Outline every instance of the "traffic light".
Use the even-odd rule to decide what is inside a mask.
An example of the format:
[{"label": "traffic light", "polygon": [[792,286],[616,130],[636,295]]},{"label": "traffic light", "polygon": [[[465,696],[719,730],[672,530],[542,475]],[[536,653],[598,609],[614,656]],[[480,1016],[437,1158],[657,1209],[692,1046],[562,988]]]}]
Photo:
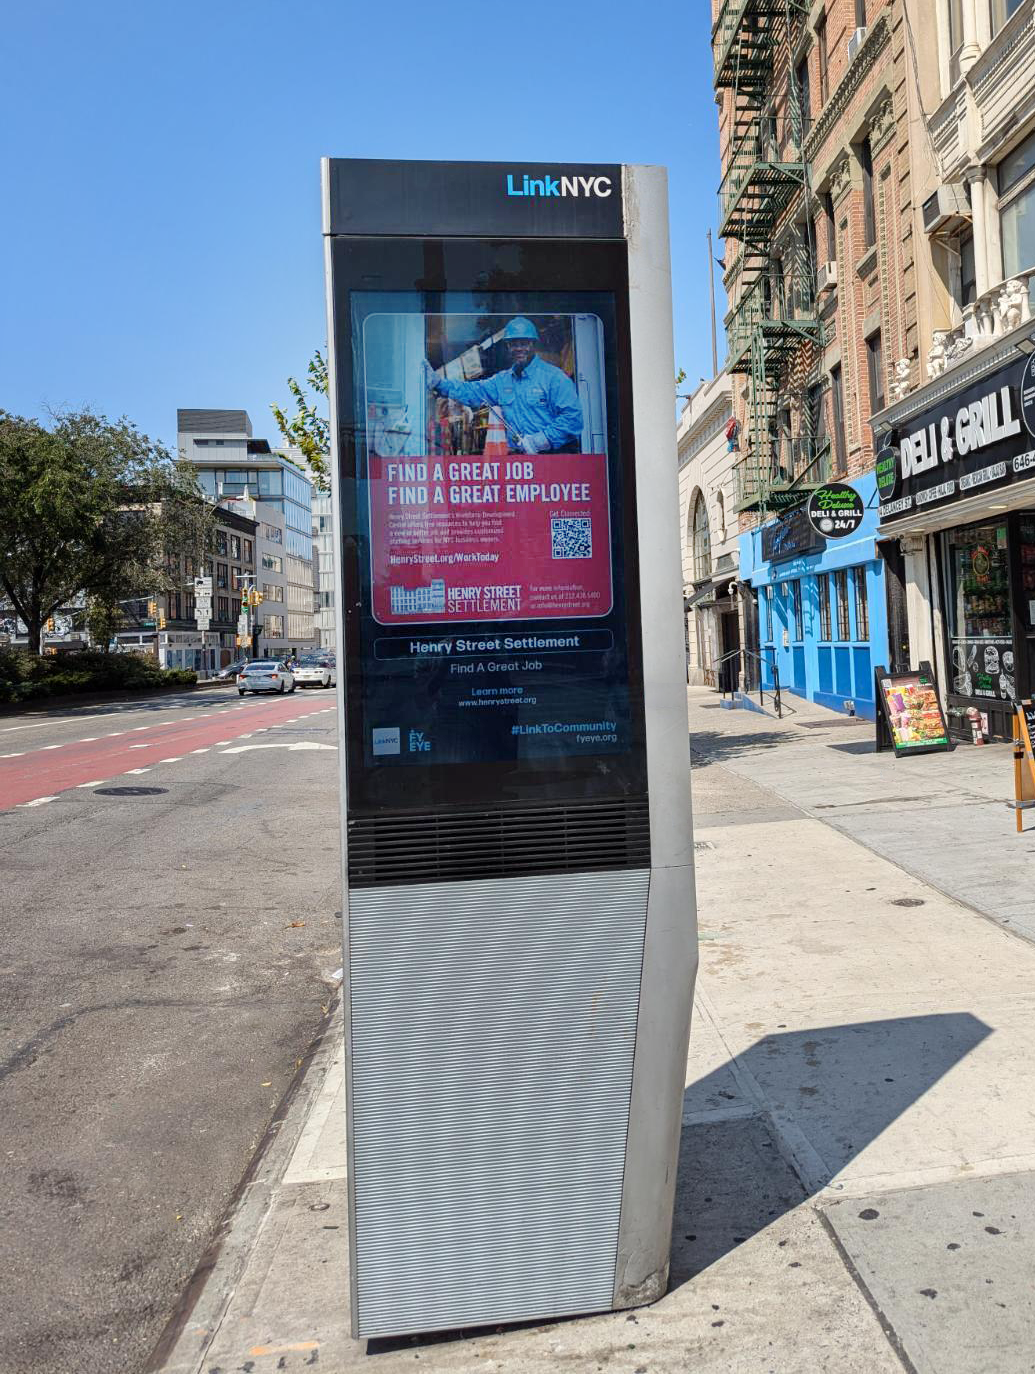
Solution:
[{"label": "traffic light", "polygon": [[158,629],[165,630],[167,622],[165,610],[159,612],[158,617]]},{"label": "traffic light", "polygon": [[54,618],[52,616],[47,619],[46,628],[48,633],[53,633],[55,628]]},{"label": "traffic light", "polygon": [[237,634],[235,637],[235,646],[239,648],[242,647],[243,640],[241,635]]},{"label": "traffic light", "polygon": [[262,603],[264,599],[263,594],[258,589],[254,589],[252,593],[252,600],[251,604],[256,607]]},{"label": "traffic light", "polygon": [[147,604],[147,610],[148,616],[153,618],[157,613],[157,603],[154,599],[150,599]]}]

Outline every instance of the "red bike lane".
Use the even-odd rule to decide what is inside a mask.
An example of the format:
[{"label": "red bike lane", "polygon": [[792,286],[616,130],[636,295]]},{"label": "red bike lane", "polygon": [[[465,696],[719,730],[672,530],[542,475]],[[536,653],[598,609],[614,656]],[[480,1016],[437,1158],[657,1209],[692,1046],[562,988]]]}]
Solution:
[{"label": "red bike lane", "polygon": [[33,802],[91,782],[100,784],[139,768],[148,768],[160,762],[178,761],[186,755],[300,718],[328,709],[327,696],[312,700],[277,697],[239,709],[221,709],[219,715],[142,727],[132,727],[90,740],[38,748],[20,756],[0,759],[0,811]]}]

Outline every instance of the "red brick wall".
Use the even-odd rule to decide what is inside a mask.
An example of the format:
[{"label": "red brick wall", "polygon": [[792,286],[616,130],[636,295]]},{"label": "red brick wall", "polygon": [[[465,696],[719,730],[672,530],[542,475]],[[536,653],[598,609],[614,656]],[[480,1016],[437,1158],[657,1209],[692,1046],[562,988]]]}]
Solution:
[{"label": "red brick wall", "polygon": [[[822,192],[834,192],[838,286],[820,298],[820,315],[826,326],[823,348],[803,345],[779,388],[781,402],[790,402],[795,431],[808,386],[828,377],[831,366],[841,363],[845,409],[846,475],[853,477],[872,467],[873,451],[868,421],[873,409],[867,362],[866,336],[875,325],[881,329],[885,399],[897,359],[913,354],[917,345],[917,307],[913,255],[909,133],[906,82],[911,79],[901,11],[903,0],[869,0],[867,19],[871,43],[850,64],[847,48],[855,27],[855,0],[825,0],[827,43],[827,101],[821,102],[820,47],[810,26],[793,26],[791,47],[782,34],[773,61],[773,109],[781,126],[787,112],[788,74],[807,49],[813,129],[823,126],[807,145],[812,197],[799,197],[785,218],[802,220],[808,201],[818,263],[827,262],[827,225]],[[869,129],[873,143],[873,190],[876,245],[872,253],[865,247],[863,196],[858,150]],[[729,163],[733,92],[719,91],[718,127],[723,171]],[[750,431],[748,405],[740,394],[746,378],[734,378],[735,405],[746,444]],[[735,297],[736,283],[729,270],[740,248],[734,240],[726,241],[727,288]],[[828,432],[834,432],[830,390],[826,394]],[[758,522],[757,513],[742,513],[741,529]],[[851,176],[836,176],[847,152]],[[719,14],[719,0],[712,0],[713,19]]]}]

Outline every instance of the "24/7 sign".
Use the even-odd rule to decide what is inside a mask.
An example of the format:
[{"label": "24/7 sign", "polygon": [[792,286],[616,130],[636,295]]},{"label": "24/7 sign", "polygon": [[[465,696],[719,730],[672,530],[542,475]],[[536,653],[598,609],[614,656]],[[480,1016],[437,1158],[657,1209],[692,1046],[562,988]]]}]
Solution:
[{"label": "24/7 sign", "polygon": [[807,505],[808,519],[816,533],[826,538],[843,538],[855,533],[863,521],[865,510],[863,499],[853,487],[840,483],[832,483],[818,488],[810,495]]}]

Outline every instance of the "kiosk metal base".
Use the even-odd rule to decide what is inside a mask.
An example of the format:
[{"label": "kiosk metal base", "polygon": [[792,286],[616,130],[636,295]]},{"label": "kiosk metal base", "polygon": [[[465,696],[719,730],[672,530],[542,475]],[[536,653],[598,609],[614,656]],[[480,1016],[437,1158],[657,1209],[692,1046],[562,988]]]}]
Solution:
[{"label": "kiosk metal base", "polygon": [[353,1228],[353,1304],[359,1338],[606,1310],[614,1305],[618,1242],[647,909],[649,869],[359,889],[349,892],[346,986],[351,1094],[349,1171]]}]

